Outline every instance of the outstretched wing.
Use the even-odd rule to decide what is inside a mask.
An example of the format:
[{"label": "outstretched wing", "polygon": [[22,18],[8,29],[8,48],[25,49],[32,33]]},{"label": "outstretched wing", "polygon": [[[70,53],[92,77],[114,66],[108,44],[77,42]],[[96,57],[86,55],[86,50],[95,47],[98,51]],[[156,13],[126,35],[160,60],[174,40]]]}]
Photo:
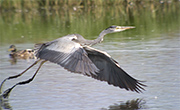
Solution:
[{"label": "outstretched wing", "polygon": [[94,75],[96,76],[97,71],[98,73],[98,69],[88,57],[86,52],[80,44],[73,41],[71,40],[77,39],[76,34],[70,34],[72,35],[68,35],[55,40],[54,41],[42,44],[40,44],[41,46],[36,45],[37,52],[36,56],[38,57],[36,58],[44,59],[54,63],[56,63],[60,65],[66,69],[72,72],[79,73],[90,76]]},{"label": "outstretched wing", "polygon": [[141,90],[145,90],[140,86],[145,86],[137,80],[132,77],[126,73],[123,69],[121,69],[119,65],[115,60],[111,58],[111,56],[104,52],[98,50],[91,47],[84,47],[84,48],[88,54],[88,56],[91,60],[96,66],[100,71],[98,72],[96,76],[93,76],[93,78],[103,81],[107,81],[109,85],[110,84],[113,84],[111,85],[117,86],[121,88],[126,88],[124,89],[134,91],[138,92],[141,92]]}]

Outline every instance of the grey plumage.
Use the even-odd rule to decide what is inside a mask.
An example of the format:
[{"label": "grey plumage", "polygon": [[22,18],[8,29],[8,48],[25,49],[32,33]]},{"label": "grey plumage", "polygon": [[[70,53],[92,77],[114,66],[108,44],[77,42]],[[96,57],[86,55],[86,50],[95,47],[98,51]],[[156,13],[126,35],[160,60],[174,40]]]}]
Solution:
[{"label": "grey plumage", "polygon": [[73,34],[62,37],[55,40],[51,42],[45,43],[40,45],[37,53],[37,58],[47,60],[60,65],[69,71],[86,75],[94,78],[99,80],[108,82],[108,84],[113,84],[111,85],[117,86],[121,88],[126,88],[124,89],[134,91],[138,92],[141,92],[141,90],[145,90],[140,86],[145,86],[137,80],[132,77],[125,72],[113,58],[105,52],[93,48],[89,46],[91,46],[102,41],[104,36],[108,33],[113,33],[117,26],[112,26],[102,31],[97,39],[93,40],[88,40],[84,39],[81,35],[77,34]]},{"label": "grey plumage", "polygon": [[84,48],[88,54],[88,56],[91,60],[96,66],[99,70],[100,70],[96,76],[93,76],[93,78],[103,81],[107,81],[109,85],[110,84],[113,84],[111,85],[117,86],[121,88],[126,88],[124,89],[138,92],[141,92],[141,90],[145,90],[140,86],[145,86],[139,81],[135,79],[129,75],[122,69],[121,68],[117,62],[106,53],[103,52],[93,48],[89,47],[86,47]]},{"label": "grey plumage", "polygon": [[98,71],[98,69],[92,62],[88,57],[87,53],[80,44],[73,41],[73,39],[79,37],[77,36],[81,36],[77,34],[72,34],[60,38],[51,42],[46,43],[42,44],[40,44],[39,49],[35,48],[38,50],[36,57],[42,59],[47,60],[60,65],[66,69],[72,72],[84,74],[90,76],[93,74],[94,74],[95,76]]}]

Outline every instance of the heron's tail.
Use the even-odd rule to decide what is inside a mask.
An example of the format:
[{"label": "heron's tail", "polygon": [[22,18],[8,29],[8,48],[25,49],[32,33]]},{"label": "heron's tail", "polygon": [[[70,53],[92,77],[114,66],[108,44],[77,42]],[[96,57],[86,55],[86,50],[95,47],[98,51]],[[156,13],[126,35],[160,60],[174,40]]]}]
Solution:
[{"label": "heron's tail", "polygon": [[37,57],[39,55],[37,55],[39,51],[44,43],[38,43],[34,45],[35,56]]}]

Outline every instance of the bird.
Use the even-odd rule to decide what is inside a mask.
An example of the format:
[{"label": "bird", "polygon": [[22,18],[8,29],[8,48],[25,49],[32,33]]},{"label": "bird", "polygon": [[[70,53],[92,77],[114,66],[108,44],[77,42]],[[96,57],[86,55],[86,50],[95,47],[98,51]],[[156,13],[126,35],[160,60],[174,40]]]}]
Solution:
[{"label": "bird", "polygon": [[8,55],[12,58],[16,58],[25,59],[36,59],[35,54],[33,53],[35,53],[34,49],[29,49],[21,50],[17,50],[15,45],[10,45],[9,49],[7,50],[12,52]]},{"label": "bird", "polygon": [[124,89],[137,92],[138,93],[142,92],[142,91],[146,85],[141,83],[144,81],[137,80],[131,76],[120,67],[119,63],[115,60],[107,53],[103,51],[94,48],[90,46],[92,46],[101,42],[102,42],[105,35],[111,33],[120,32],[128,29],[132,29],[136,27],[130,26],[120,26],[112,25],[101,32],[98,37],[94,40],[87,40],[82,36],[79,34],[70,34],[59,38],[49,42],[38,44],[35,45],[35,54],[37,58],[37,61],[36,61],[28,68],[21,73],[17,75],[6,78],[1,84],[0,89],[2,88],[3,83],[7,80],[19,77],[23,74],[29,69],[35,65],[39,62],[41,62],[38,68],[33,76],[29,79],[28,80],[17,83],[13,86],[5,91],[2,95],[4,96],[2,97],[8,97],[12,89],[18,85],[21,85],[26,84],[32,81],[36,75],[43,64],[47,61],[58,64],[59,65],[70,72],[82,74],[86,76],[91,77],[98,80],[107,82],[110,86],[111,85]]}]

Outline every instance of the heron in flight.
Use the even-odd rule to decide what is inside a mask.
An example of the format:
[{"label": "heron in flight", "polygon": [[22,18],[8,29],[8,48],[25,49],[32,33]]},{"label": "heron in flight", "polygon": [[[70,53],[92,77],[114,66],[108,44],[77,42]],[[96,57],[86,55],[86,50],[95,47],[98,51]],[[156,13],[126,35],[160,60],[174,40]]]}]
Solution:
[{"label": "heron in flight", "polygon": [[53,63],[55,63],[63,67],[67,70],[71,72],[82,74],[86,76],[88,76],[98,80],[105,81],[109,84],[112,85],[129,90],[138,92],[138,93],[143,91],[141,90],[144,90],[143,86],[147,86],[143,84],[138,80],[132,77],[127,73],[119,66],[118,62],[113,59],[110,55],[105,52],[98,50],[94,48],[90,47],[102,41],[104,36],[109,33],[120,32],[125,30],[134,28],[135,27],[127,26],[115,26],[113,25],[104,30],[100,33],[98,38],[94,40],[88,40],[84,39],[81,35],[77,34],[73,34],[67,35],[50,42],[35,45],[35,49],[37,60],[28,68],[21,73],[17,75],[6,78],[1,84],[0,88],[0,92],[3,85],[5,81],[11,79],[16,78],[20,76],[28,70],[39,62],[41,62],[38,68],[32,78],[28,79],[28,80],[17,83],[13,86],[2,93],[2,97],[6,98],[8,97],[12,89],[18,85],[22,85],[31,82],[34,78],[43,64],[47,61],[49,61]]}]

